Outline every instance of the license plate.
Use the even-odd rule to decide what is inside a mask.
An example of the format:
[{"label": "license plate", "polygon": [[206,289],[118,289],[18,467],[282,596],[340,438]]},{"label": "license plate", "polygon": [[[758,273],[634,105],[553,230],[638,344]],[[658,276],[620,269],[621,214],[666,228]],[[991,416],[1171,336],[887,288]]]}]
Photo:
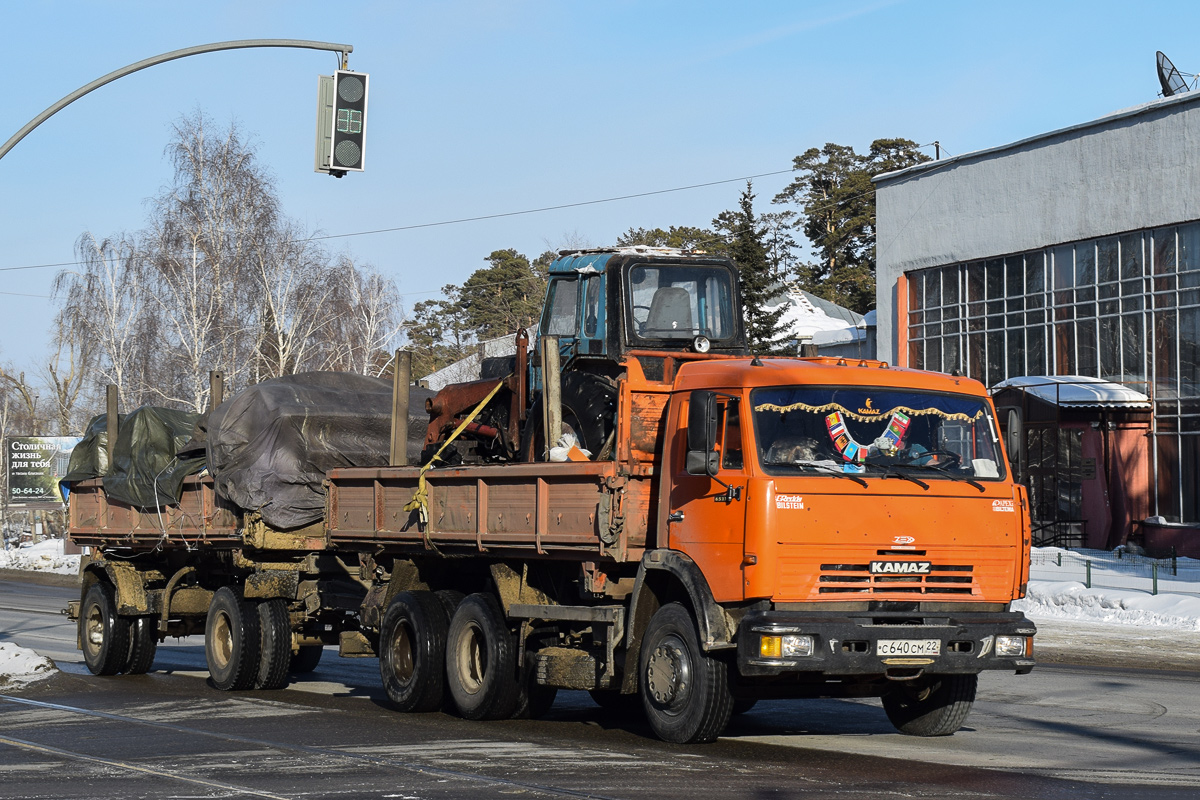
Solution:
[{"label": "license plate", "polygon": [[884,656],[893,656],[897,655],[908,656],[935,656],[940,654],[940,639],[928,639],[924,640],[877,640],[877,655]]}]

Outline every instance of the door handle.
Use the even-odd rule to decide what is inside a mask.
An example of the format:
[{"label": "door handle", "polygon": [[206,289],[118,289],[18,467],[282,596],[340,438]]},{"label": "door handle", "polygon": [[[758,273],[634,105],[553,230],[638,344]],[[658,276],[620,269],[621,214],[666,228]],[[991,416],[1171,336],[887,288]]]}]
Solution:
[{"label": "door handle", "polygon": [[676,511],[669,514],[667,518],[667,522],[682,522],[684,519],[684,515],[682,511]]}]

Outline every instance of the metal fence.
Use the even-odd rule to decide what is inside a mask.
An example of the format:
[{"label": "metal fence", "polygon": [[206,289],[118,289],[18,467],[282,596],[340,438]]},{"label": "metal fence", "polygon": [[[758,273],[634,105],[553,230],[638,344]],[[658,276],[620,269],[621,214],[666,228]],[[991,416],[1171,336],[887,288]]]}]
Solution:
[{"label": "metal fence", "polygon": [[1178,557],[1154,558],[1122,551],[1039,549],[1032,553],[1030,579],[1040,581],[1077,581],[1089,588],[1106,588],[1136,591],[1155,595],[1164,593],[1200,596],[1200,561]]}]

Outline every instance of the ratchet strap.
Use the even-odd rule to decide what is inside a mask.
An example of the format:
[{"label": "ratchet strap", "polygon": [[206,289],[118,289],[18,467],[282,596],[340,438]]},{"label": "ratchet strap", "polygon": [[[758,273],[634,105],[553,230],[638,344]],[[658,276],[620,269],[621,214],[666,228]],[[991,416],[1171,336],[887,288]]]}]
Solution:
[{"label": "ratchet strap", "polygon": [[402,509],[407,512],[417,511],[420,528],[424,533],[427,544],[434,547],[426,531],[428,519],[428,488],[426,473],[431,469],[442,453],[475,418],[490,401],[510,376],[506,376],[487,394],[458,426],[425,465],[421,467],[418,480],[418,487],[410,500]]}]

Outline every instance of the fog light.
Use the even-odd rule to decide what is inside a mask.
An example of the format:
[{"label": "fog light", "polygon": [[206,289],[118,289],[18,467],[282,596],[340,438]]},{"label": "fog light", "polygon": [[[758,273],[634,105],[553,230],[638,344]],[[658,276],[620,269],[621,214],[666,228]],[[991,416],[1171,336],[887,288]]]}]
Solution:
[{"label": "fog light", "polygon": [[814,644],[813,637],[809,635],[790,635],[782,637],[782,649],[784,657],[806,657],[812,655]]},{"label": "fog light", "polygon": [[1018,636],[997,636],[995,642],[995,652],[998,657],[1019,657],[1025,655],[1026,649],[1026,638]]}]

